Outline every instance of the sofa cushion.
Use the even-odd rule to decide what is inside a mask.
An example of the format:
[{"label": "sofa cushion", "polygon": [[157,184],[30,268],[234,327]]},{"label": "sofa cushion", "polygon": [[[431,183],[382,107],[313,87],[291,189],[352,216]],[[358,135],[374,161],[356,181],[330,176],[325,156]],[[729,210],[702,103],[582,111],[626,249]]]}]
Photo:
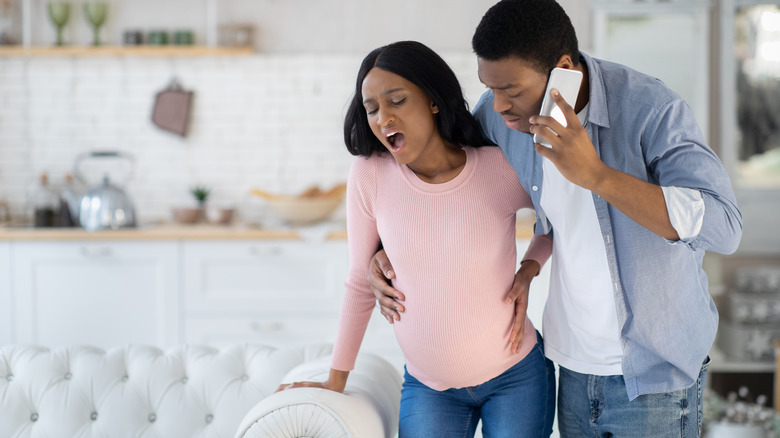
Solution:
[{"label": "sofa cushion", "polygon": [[331,347],[327,343],[279,349],[259,344],[240,344],[219,349],[202,346],[180,346],[164,351],[153,347],[132,345],[103,350],[91,347],[62,347],[51,349],[45,347],[12,345],[0,349],[0,437],[166,437],[232,437],[246,413],[265,397],[273,393],[289,371],[302,363],[331,354]]}]

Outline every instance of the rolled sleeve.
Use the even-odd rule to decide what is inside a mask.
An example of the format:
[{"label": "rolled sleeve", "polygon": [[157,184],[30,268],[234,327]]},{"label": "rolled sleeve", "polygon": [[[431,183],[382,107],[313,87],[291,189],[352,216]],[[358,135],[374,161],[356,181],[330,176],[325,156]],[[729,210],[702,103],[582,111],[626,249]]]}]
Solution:
[{"label": "rolled sleeve", "polygon": [[700,191],[693,189],[681,187],[662,187],[669,218],[672,225],[679,237],[679,241],[686,242],[697,237],[701,230],[703,224],[705,212],[705,204]]}]

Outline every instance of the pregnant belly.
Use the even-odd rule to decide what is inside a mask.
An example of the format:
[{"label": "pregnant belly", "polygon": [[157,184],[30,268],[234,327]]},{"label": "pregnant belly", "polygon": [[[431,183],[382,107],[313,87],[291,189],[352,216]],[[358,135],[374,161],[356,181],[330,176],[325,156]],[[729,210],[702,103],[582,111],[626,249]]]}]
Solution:
[{"label": "pregnant belly", "polygon": [[501,305],[482,309],[482,315],[473,311],[464,313],[441,311],[415,312],[412,306],[408,306],[400,321],[393,323],[397,339],[406,359],[408,371],[425,384],[439,390],[454,387],[471,386],[482,383],[507,369],[519,359],[509,351],[509,336],[513,314],[513,305]]}]

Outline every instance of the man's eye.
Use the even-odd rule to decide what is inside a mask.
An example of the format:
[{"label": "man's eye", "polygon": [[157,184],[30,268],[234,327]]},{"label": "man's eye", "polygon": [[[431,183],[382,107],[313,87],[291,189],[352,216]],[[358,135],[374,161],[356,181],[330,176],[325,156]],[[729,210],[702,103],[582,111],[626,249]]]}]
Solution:
[{"label": "man's eye", "polygon": [[509,94],[508,97],[511,98],[517,98],[521,96],[522,94],[522,92],[520,92],[518,93],[513,95]]}]

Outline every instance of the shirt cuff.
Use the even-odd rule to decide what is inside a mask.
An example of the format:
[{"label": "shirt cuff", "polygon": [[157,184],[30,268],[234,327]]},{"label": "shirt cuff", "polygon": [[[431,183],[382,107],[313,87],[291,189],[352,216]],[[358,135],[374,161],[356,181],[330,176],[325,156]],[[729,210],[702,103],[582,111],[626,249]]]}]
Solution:
[{"label": "shirt cuff", "polygon": [[693,189],[673,186],[671,187],[662,187],[670,221],[674,229],[677,231],[680,241],[686,241],[697,237],[701,230],[705,212],[705,204],[700,191]]}]

